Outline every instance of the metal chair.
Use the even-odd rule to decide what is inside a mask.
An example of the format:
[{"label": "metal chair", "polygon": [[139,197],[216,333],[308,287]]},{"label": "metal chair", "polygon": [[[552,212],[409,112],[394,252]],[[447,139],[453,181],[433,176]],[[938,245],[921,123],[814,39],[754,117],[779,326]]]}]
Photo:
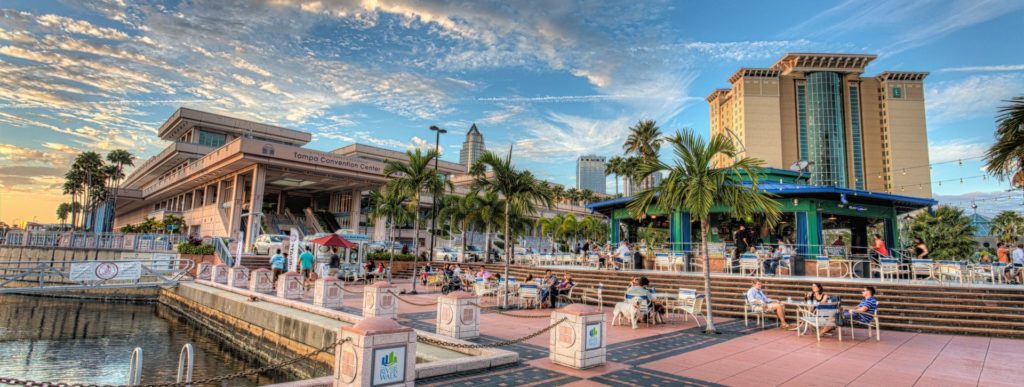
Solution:
[{"label": "metal chair", "polygon": [[539,301],[540,294],[538,286],[533,284],[522,284],[519,288],[519,302],[518,304],[520,308],[524,308],[524,305],[531,306],[540,306],[540,299]]},{"label": "metal chair", "polygon": [[670,271],[672,270],[672,263],[668,253],[656,253],[655,256],[654,270],[660,270],[663,268]]},{"label": "metal chair", "polygon": [[[599,283],[596,288],[591,291],[585,291],[580,294],[579,298],[580,302],[585,304],[589,301],[593,301],[597,306],[599,311],[603,311],[603,289],[604,287],[602,283]],[[591,293],[594,296],[590,296]]]},{"label": "metal chair", "polygon": [[745,303],[744,308],[744,325],[749,327],[748,318],[748,314],[754,314],[757,323],[763,330],[765,327],[765,314],[764,305],[759,302],[753,302],[747,298],[746,294],[744,294],[744,299]]},{"label": "metal chair", "polygon": [[816,276],[821,276],[820,274],[823,269],[826,273],[826,276],[831,277],[831,261],[827,256],[819,255],[812,259],[810,259],[816,263],[815,268]]},{"label": "metal chair", "polygon": [[925,280],[930,279],[936,279],[935,274],[935,266],[934,262],[930,259],[911,259],[911,273],[912,279],[916,279],[915,280],[923,274],[926,276]]},{"label": "metal chair", "polygon": [[[854,312],[849,319],[851,335],[851,338],[854,338],[854,329],[855,325],[862,325],[867,327],[869,339],[871,336],[871,329],[874,328],[876,340],[880,342],[880,325],[877,307],[875,314]],[[869,322],[864,322],[860,321],[855,317],[859,315],[869,316]]]},{"label": "metal chair", "polygon": [[888,278],[894,281],[899,278],[900,274],[904,274],[908,271],[902,268],[902,265],[898,259],[892,258],[881,258],[876,267],[872,269],[874,272],[879,274],[880,280],[884,281]]},{"label": "metal chair", "polygon": [[678,291],[678,299],[667,305],[669,312],[676,312],[684,317],[684,321],[688,321],[689,316],[693,316],[699,327],[703,326],[698,318],[702,318],[706,321],[702,308],[705,296],[697,294],[696,290],[692,289],[686,289],[680,288]]},{"label": "metal chair", "polygon": [[835,303],[825,303],[816,306],[813,313],[807,316],[801,317],[798,321],[798,335],[802,335],[808,327],[815,327],[817,339],[820,343],[822,329],[828,327],[835,327],[838,331],[839,341],[842,341],[842,327],[836,323],[835,317],[839,310],[839,304]]},{"label": "metal chair", "polygon": [[760,275],[762,269],[760,261],[756,255],[752,253],[743,253],[740,258],[740,275],[747,275],[748,271],[756,276]]}]

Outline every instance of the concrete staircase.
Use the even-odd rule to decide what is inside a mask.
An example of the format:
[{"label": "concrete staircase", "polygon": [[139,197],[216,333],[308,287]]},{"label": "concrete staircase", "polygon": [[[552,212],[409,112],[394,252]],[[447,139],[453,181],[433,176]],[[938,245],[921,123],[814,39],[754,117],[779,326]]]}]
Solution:
[{"label": "concrete staircase", "polygon": [[[880,283],[876,281],[856,280],[841,281],[827,280],[823,281],[827,294],[841,296],[845,308],[855,307],[861,298],[860,293],[865,285],[875,286],[879,303],[879,316],[883,329],[1024,338],[1024,287],[997,287],[987,286],[965,287],[923,283]],[[605,287],[605,304],[611,305],[623,299],[626,287],[633,276],[646,275],[659,292],[674,292],[679,288],[691,288],[703,293],[703,277],[698,273],[619,272],[587,270],[574,270],[556,269],[558,275],[568,271],[582,288],[590,288],[601,282]],[[743,317],[744,293],[751,287],[752,278],[736,276],[712,276],[712,299],[715,316]],[[789,297],[800,300],[809,289],[811,282],[818,281],[818,277],[788,278],[769,278],[763,279],[766,293],[772,298],[783,300]],[[525,278],[528,272],[539,278],[544,272],[544,267],[512,266],[509,274],[518,279]],[[502,265],[487,265],[492,273],[502,271]]]}]

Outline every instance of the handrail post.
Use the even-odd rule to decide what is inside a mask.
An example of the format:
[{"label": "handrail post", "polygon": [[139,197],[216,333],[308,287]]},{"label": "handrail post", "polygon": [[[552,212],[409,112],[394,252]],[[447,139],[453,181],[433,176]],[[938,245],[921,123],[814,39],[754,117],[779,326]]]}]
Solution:
[{"label": "handrail post", "polygon": [[194,353],[192,345],[190,343],[186,343],[182,348],[179,355],[179,360],[177,372],[176,383],[189,383],[185,386],[191,387],[192,386],[190,382],[192,382],[194,363]]},{"label": "handrail post", "polygon": [[131,356],[129,372],[128,373],[127,385],[137,385],[141,384],[142,361],[143,355],[143,349],[140,347],[136,347],[133,351]]}]

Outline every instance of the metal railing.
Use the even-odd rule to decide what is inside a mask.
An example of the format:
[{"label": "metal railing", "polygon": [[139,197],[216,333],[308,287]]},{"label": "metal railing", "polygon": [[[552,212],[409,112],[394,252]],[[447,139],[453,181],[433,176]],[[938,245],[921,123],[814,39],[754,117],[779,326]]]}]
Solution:
[{"label": "metal railing", "polygon": [[[227,244],[225,243],[224,238],[219,238],[216,237],[208,239],[209,243],[214,246],[217,255],[225,265],[232,266],[234,261],[231,251]],[[241,241],[236,243],[242,243]]]},{"label": "metal railing", "polygon": [[0,246],[55,247],[78,249],[94,249],[157,252],[174,252],[179,243],[187,241],[187,236],[179,234],[154,234],[70,232],[34,231],[10,230],[0,241]]},{"label": "metal railing", "polygon": [[[93,289],[130,288],[150,287],[172,285],[189,276],[195,265],[194,261],[187,259],[167,258],[133,260],[87,260],[15,261],[0,261],[0,293],[39,293]],[[80,273],[73,273],[75,265],[94,265],[97,269],[92,269],[95,274],[82,277]],[[119,276],[121,268],[134,263],[138,263],[137,272],[131,275]],[[100,275],[99,266],[106,266],[110,269]],[[28,283],[35,286],[12,287],[7,285],[27,285]]]}]

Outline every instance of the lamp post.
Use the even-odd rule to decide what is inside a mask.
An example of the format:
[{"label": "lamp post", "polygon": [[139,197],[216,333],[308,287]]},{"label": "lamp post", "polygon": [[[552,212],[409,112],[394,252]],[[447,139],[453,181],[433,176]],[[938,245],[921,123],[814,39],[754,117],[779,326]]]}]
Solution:
[{"label": "lamp post", "polygon": [[[432,192],[432,204],[431,213],[432,221],[430,231],[430,243],[428,255],[428,262],[432,261],[434,256],[436,230],[438,199],[437,192]],[[435,175],[438,171],[439,151],[439,139],[441,134],[447,133],[447,130],[433,125],[429,129],[435,132],[435,150],[436,156],[434,162]],[[416,279],[414,275],[414,287],[412,293],[415,293],[415,283]]]}]

